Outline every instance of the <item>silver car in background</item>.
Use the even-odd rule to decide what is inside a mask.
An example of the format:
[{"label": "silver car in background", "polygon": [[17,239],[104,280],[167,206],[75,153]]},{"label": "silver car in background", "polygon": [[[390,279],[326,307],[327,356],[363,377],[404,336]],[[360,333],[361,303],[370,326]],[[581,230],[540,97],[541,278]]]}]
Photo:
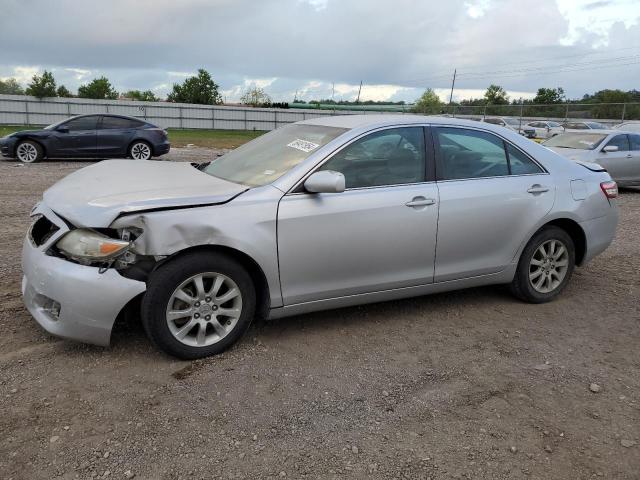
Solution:
[{"label": "silver car in background", "polygon": [[535,121],[526,123],[525,128],[530,128],[534,129],[535,133],[535,138],[542,139],[547,139],[564,132],[564,127],[560,123],[553,121]]},{"label": "silver car in background", "polygon": [[147,334],[162,350],[181,358],[196,358],[221,352],[238,340],[255,317],[277,317],[490,284],[508,284],[517,298],[534,303],[549,302],[564,289],[576,265],[584,265],[610,245],[617,225],[616,185],[602,168],[573,163],[509,130],[489,124],[441,117],[349,115],[303,121],[272,131],[207,164],[142,161],[106,161],[76,171],[50,188],[33,211],[33,223],[23,243],[23,287],[24,303],[40,325],[55,335],[107,346],[115,319],[128,311],[140,316]]},{"label": "silver car in background", "polygon": [[615,130],[590,130],[582,132],[570,132],[553,137],[542,144],[557,153],[575,161],[594,163],[604,167],[614,180],[621,186],[631,186],[640,185],[640,134]]},{"label": "silver car in background", "polygon": [[486,117],[481,120],[483,122],[501,126],[507,128],[523,135],[529,138],[535,138],[536,134],[535,129],[531,127],[527,127],[520,119],[512,117]]}]

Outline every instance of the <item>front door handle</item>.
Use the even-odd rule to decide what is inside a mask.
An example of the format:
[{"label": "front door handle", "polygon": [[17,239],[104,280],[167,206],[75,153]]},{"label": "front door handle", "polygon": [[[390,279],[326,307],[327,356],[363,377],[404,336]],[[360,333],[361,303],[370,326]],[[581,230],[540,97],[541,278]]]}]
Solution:
[{"label": "front door handle", "polygon": [[410,207],[420,207],[433,205],[436,203],[434,199],[421,197],[415,197],[415,198],[405,204],[405,206]]},{"label": "front door handle", "polygon": [[633,158],[633,155],[629,154],[627,154],[626,158]]},{"label": "front door handle", "polygon": [[549,188],[538,184],[533,184],[527,191],[528,193],[533,194],[537,194],[544,193],[549,191]]}]

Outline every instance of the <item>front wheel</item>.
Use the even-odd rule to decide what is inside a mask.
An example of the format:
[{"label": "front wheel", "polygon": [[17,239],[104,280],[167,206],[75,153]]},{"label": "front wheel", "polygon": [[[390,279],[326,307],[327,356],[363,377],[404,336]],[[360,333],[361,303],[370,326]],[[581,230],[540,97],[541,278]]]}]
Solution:
[{"label": "front wheel", "polygon": [[137,160],[147,160],[151,159],[152,155],[152,151],[150,146],[148,143],[141,141],[137,141],[132,144],[129,149],[129,155],[132,159]]},{"label": "front wheel", "polygon": [[16,150],[16,156],[19,161],[23,163],[33,163],[41,161],[43,157],[43,148],[37,143],[33,141],[28,140],[22,142],[17,145]]},{"label": "front wheel", "polygon": [[147,334],[154,343],[167,353],[183,359],[194,359],[220,353],[236,342],[248,328],[254,316],[256,299],[255,289],[251,277],[243,267],[231,258],[220,254],[203,252],[189,254],[175,259],[160,268],[151,276],[142,305],[142,322]]},{"label": "front wheel", "polygon": [[514,279],[510,285],[512,293],[522,300],[532,303],[544,303],[552,300],[563,290],[571,277],[575,266],[575,246],[570,236],[561,228],[550,226],[542,229],[532,238],[525,248],[521,256]]}]

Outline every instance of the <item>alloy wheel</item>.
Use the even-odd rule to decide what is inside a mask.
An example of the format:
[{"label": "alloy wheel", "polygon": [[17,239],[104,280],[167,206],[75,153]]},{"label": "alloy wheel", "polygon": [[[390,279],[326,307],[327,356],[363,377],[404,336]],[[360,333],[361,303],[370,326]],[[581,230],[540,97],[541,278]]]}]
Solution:
[{"label": "alloy wheel", "polygon": [[205,347],[217,343],[229,334],[235,327],[241,315],[242,309],[242,295],[239,287],[232,279],[220,273],[209,272],[195,275],[181,283],[174,291],[169,300],[166,311],[166,319],[170,332],[179,342],[192,347]]},{"label": "alloy wheel", "polygon": [[569,263],[569,253],[567,248],[562,241],[556,239],[552,239],[544,242],[536,249],[530,261],[529,270],[529,280],[533,288],[540,293],[547,293],[551,292],[560,286],[567,274]]},{"label": "alloy wheel", "polygon": [[145,143],[141,142],[134,144],[131,148],[131,155],[133,159],[140,160],[147,160],[151,158],[151,148]]},{"label": "alloy wheel", "polygon": [[16,154],[19,160],[24,163],[30,163],[34,162],[37,158],[38,154],[37,148],[33,144],[24,142],[20,144],[17,148]]}]

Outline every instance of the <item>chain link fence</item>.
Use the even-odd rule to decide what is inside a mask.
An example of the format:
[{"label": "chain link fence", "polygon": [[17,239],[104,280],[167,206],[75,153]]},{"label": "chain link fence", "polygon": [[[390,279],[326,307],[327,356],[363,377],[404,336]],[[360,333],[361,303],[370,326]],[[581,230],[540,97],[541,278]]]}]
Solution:
[{"label": "chain link fence", "polygon": [[616,125],[625,120],[640,120],[640,103],[628,103],[586,104],[580,103],[541,105],[528,105],[439,106],[416,112],[413,105],[402,106],[402,110],[374,109],[369,106],[363,109],[292,109],[258,108],[235,106],[219,106],[184,104],[161,102],[146,102],[119,100],[97,100],[74,98],[49,98],[40,100],[34,97],[18,95],[0,95],[0,125],[46,125],[60,121],[75,115],[109,113],[138,117],[164,128],[247,130],[272,130],[285,124],[328,115],[375,114],[379,113],[443,115],[475,119],[491,116],[506,116],[518,118],[522,122],[546,119],[561,122],[572,120],[596,120],[608,126]]}]

